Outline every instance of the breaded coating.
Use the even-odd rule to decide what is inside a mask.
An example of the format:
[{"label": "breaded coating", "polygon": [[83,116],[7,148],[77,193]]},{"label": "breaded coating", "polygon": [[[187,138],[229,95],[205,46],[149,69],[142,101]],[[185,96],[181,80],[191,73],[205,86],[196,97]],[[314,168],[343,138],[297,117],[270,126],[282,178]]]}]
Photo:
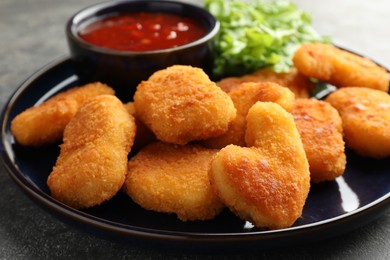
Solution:
[{"label": "breaded coating", "polygon": [[294,105],[295,96],[289,89],[272,82],[257,82],[259,83],[250,82],[241,84],[232,91],[228,93],[232,100],[237,111],[237,116],[230,126],[227,132],[217,137],[206,140],[202,144],[210,148],[220,149],[230,144],[234,144],[240,146],[246,146],[245,140],[246,122],[246,117],[249,110],[257,101],[261,101],[266,102],[266,101],[278,103],[280,105],[288,111],[291,111]]},{"label": "breaded coating", "polygon": [[11,131],[18,143],[22,145],[31,146],[40,146],[52,144],[61,140],[63,133],[65,127],[82,104],[89,98],[104,94],[109,94],[114,95],[114,90],[108,86],[102,83],[96,82],[77,87],[68,90],[55,95],[39,105],[29,108],[16,116],[11,123]]},{"label": "breaded coating", "polygon": [[314,83],[310,81],[310,79],[302,74],[298,72],[296,68],[292,68],[289,72],[283,73],[279,73],[275,72],[272,68],[265,68],[256,71],[250,74],[239,77],[230,77],[220,80],[217,84],[221,89],[228,93],[233,90],[237,87],[242,83],[247,82],[273,82],[285,87],[289,88],[294,94],[298,98],[307,98],[311,96],[311,92],[315,87]]},{"label": "breaded coating", "polygon": [[346,146],[360,155],[380,159],[390,156],[390,98],[389,94],[381,91],[366,88],[352,87],[348,87],[338,90],[329,95],[325,100],[337,109],[342,119],[344,135]]},{"label": "breaded coating", "polygon": [[269,102],[257,102],[248,112],[247,120],[248,124],[246,137],[249,147],[242,147],[230,145],[222,149],[213,160],[209,171],[210,181],[212,186],[218,195],[229,209],[241,218],[252,222],[256,227],[274,229],[290,227],[301,215],[310,187],[310,178],[309,167],[300,137],[295,125],[292,115],[287,112],[278,104]]},{"label": "breaded coating", "polygon": [[213,83],[202,69],[189,66],[179,65],[175,65],[163,70],[157,71],[146,81],[141,82],[138,86],[134,98],[134,104],[137,115],[156,135],[159,140],[169,143],[184,144],[196,140],[202,140],[220,135],[226,132],[231,121],[233,121],[236,115],[236,110],[230,97]]},{"label": "breaded coating", "polygon": [[333,180],[344,173],[346,165],[345,145],[343,138],[342,120],[336,109],[326,102],[318,100],[313,99],[297,99],[292,112],[296,126],[300,134],[305,152],[310,166],[311,181],[315,183]]},{"label": "breaded coating", "polygon": [[135,122],[137,127],[134,143],[132,150],[133,152],[141,149],[147,145],[153,143],[157,141],[155,134],[140,120],[138,119],[133,102],[126,102],[128,103],[124,104],[127,111],[135,118]]},{"label": "breaded coating", "polygon": [[128,174],[125,181],[124,190],[132,199],[142,207],[146,209],[160,212],[177,214],[178,218],[183,221],[203,220],[212,219],[221,211],[224,206],[211,188],[208,176],[208,169],[211,160],[218,150],[207,149],[194,145],[187,145],[183,146],[159,142],[148,145],[135,156],[130,159],[128,166]]},{"label": "breaded coating", "polygon": [[305,75],[336,86],[337,87],[350,87],[348,86],[364,87],[381,90],[387,92],[389,89],[390,74],[386,70],[369,59],[338,48],[332,45],[320,43],[305,43],[297,50],[293,58],[294,64],[301,73]]},{"label": "breaded coating", "polygon": [[66,127],[64,133],[63,143],[61,146],[60,154],[54,167],[48,178],[47,183],[53,197],[62,202],[74,208],[86,208],[101,204],[101,203],[110,199],[120,190],[124,182],[127,171],[127,157],[132,146],[136,129],[135,128],[134,118],[126,111],[122,103],[117,97],[110,95],[102,95],[91,99],[82,105]]}]

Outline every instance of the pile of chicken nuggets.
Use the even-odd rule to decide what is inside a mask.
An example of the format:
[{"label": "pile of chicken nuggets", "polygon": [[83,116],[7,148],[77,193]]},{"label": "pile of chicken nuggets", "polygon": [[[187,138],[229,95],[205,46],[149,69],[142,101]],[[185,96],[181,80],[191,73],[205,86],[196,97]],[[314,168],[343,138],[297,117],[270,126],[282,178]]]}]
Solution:
[{"label": "pile of chicken nuggets", "polygon": [[[92,83],[65,91],[36,106],[29,108],[15,117],[11,124],[11,131],[19,145],[36,147],[51,145],[62,140],[59,156],[47,180],[52,197],[67,205],[79,209],[99,205],[123,191],[136,203],[147,210],[175,214],[182,221],[208,220],[216,217],[224,208],[261,229],[278,229],[292,226],[301,215],[312,183],[331,181],[345,173],[347,158],[345,152],[346,147],[362,156],[380,159],[390,156],[390,97],[388,93],[390,75],[385,69],[368,59],[330,45],[319,43],[306,43],[298,49],[293,59],[294,67],[288,73],[277,73],[267,68],[242,77],[226,78],[216,82],[211,81],[202,69],[184,65],[175,65],[156,72],[147,80],[139,83],[132,102],[124,104],[116,97],[113,88],[101,83]],[[315,86],[313,79],[334,85],[338,88],[322,101],[310,97]]]}]

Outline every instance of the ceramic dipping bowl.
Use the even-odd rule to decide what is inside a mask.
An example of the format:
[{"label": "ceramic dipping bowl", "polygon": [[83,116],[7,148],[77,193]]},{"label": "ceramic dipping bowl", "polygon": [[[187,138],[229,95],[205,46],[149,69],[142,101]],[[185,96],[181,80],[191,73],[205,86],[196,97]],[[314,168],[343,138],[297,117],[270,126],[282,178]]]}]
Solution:
[{"label": "ceramic dipping bowl", "polygon": [[[219,30],[219,23],[214,16],[206,10],[199,6],[181,2],[169,1],[156,1],[126,0],[105,2],[90,6],[78,12],[70,18],[66,25],[66,33],[71,59],[74,63],[76,71],[82,82],[100,81],[109,85],[115,89],[118,97],[124,101],[131,101],[137,86],[142,80],[146,80],[150,75],[156,71],[175,64],[188,65],[204,69],[206,73],[210,73],[213,65],[212,50],[212,40]],[[192,19],[205,31],[201,36],[186,43],[180,45],[149,50],[126,50],[103,46],[85,39],[82,34],[94,27],[98,27],[106,20],[126,16],[138,15],[142,13],[151,13],[153,17],[163,14],[180,16],[184,19]],[[112,36],[106,35],[99,35],[103,39],[109,41]],[[186,27],[181,24],[178,27],[185,31]],[[164,40],[158,39],[150,40],[155,43]],[[138,28],[132,28],[129,32],[135,32]]]}]

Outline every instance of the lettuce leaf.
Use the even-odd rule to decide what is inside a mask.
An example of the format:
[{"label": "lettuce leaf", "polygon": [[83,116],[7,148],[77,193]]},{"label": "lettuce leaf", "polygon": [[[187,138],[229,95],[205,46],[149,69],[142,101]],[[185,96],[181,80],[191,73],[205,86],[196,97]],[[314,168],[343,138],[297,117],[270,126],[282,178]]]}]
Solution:
[{"label": "lettuce leaf", "polygon": [[243,75],[264,67],[271,67],[277,72],[287,72],[292,66],[292,57],[299,45],[305,42],[331,42],[330,38],[318,34],[312,26],[312,21],[310,15],[303,11],[298,9],[294,3],[287,1],[273,1],[255,0],[245,3],[239,0],[204,0],[205,8],[211,12],[220,22],[220,30],[214,41],[214,58],[213,77],[217,79],[228,76],[238,76]]}]

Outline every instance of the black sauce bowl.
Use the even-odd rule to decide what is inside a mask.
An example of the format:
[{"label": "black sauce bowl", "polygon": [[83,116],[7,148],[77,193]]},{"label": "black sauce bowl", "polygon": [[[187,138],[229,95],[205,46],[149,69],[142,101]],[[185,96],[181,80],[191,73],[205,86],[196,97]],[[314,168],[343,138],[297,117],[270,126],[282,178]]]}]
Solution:
[{"label": "black sauce bowl", "polygon": [[[146,79],[154,72],[172,65],[179,64],[203,68],[207,74],[211,72],[213,62],[212,55],[212,39],[218,33],[219,27],[219,23],[214,16],[200,6],[192,5],[187,3],[171,1],[157,1],[128,0],[124,1],[114,1],[96,4],[86,8],[80,11],[70,18],[66,26],[66,34],[70,52],[71,58],[74,62],[76,71],[82,82],[100,81],[109,85],[115,89],[118,97],[125,101],[132,100],[136,87],[141,81]],[[207,30],[206,35],[199,39],[184,45],[167,49],[137,52],[138,51],[121,51],[110,49],[102,48],[85,41],[78,36],[78,32],[87,25],[110,16],[139,11],[158,12],[170,13],[194,18],[204,26]]]}]

